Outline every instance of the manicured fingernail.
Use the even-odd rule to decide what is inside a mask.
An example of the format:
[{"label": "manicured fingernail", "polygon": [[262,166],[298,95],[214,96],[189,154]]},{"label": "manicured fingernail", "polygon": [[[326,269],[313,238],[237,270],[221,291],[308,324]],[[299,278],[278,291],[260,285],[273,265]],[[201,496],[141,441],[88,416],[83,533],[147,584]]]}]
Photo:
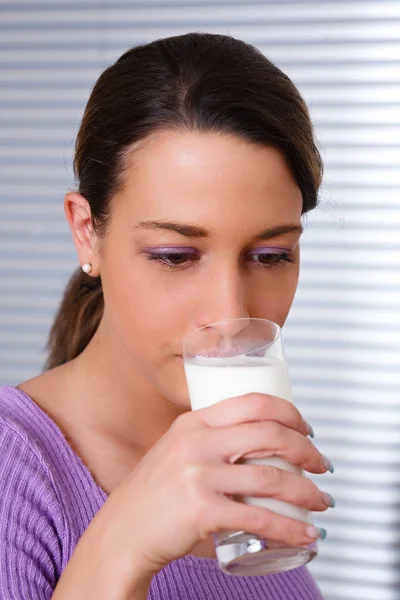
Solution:
[{"label": "manicured fingernail", "polygon": [[334,508],[336,504],[336,502],[333,496],[326,492],[323,492],[322,495],[324,503],[329,507]]},{"label": "manicured fingernail", "polygon": [[322,540],[326,538],[327,534],[327,530],[323,528],[318,528],[311,526],[306,529],[306,534],[309,538],[314,539],[320,539]]},{"label": "manicured fingernail", "polygon": [[315,437],[314,431],[312,427],[308,422],[304,420],[304,425],[307,432],[310,437],[313,438]]},{"label": "manicured fingernail", "polygon": [[323,456],[323,460],[322,461],[325,468],[332,473],[334,473],[334,467],[330,460],[327,457]]}]

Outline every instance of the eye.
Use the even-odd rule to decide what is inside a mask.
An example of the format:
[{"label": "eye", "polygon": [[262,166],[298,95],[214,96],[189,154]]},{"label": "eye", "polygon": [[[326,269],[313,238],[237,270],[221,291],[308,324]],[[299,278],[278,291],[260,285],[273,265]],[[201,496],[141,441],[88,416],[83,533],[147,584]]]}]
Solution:
[{"label": "eye", "polygon": [[247,260],[252,263],[256,266],[267,268],[274,268],[279,266],[286,262],[289,263],[295,262],[288,252],[281,252],[270,250],[267,251],[263,251],[253,252],[247,256]]},{"label": "eye", "polygon": [[164,266],[171,268],[183,267],[199,259],[199,257],[197,253],[193,251],[184,251],[160,251],[146,252],[146,256],[148,260],[160,263]]}]

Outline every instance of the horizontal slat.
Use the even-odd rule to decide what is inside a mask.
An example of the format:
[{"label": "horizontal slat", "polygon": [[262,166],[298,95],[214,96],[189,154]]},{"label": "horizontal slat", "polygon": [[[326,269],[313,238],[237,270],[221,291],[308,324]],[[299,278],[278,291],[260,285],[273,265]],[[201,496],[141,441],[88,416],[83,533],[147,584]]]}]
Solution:
[{"label": "horizontal slat", "polygon": [[[296,307],[317,305],[322,307],[336,309],[342,307],[348,308],[351,312],[352,308],[372,308],[379,301],[381,310],[396,309],[400,304],[400,290],[396,292],[394,285],[389,295],[387,290],[373,290],[364,293],[360,300],[356,287],[349,284],[348,290],[336,290],[335,298],[332,298],[332,290],[322,290],[311,288],[308,293],[304,291],[297,295]],[[37,259],[47,259],[50,263],[55,256],[60,257],[71,256],[73,252],[71,237],[66,235],[53,250],[53,255],[50,254],[52,242],[43,238],[23,239],[11,241],[6,239],[0,243],[0,250],[4,258],[3,268],[9,264],[11,269],[21,257],[25,257],[29,250],[30,260]],[[384,263],[386,271],[391,269],[396,270],[397,264],[397,255],[400,250],[395,248],[389,250],[377,249],[367,254],[362,250],[348,250],[340,248],[326,253],[325,262],[325,267],[329,269],[330,264],[338,265],[342,262],[346,263],[343,271],[347,271],[347,261],[351,260],[358,261],[357,268],[377,269]],[[306,260],[314,253],[303,250],[303,259]]]},{"label": "horizontal slat", "polygon": [[[330,575],[328,580],[324,575],[319,575],[319,579],[323,582],[324,597],[330,600],[377,600],[377,593],[379,593],[379,600],[398,600],[397,591],[393,586],[390,590],[387,585],[383,587],[378,585],[377,587],[367,584],[365,578],[363,582],[349,583],[341,583],[339,574],[336,571],[336,577],[334,578]],[[314,573],[313,563],[311,563],[310,568],[311,572]]]},{"label": "horizontal slat", "polygon": [[[391,66],[393,73],[393,78],[386,81],[347,81],[341,85],[337,82],[312,79],[302,82],[301,87],[301,94],[311,102],[309,107],[313,112],[315,106],[340,107],[347,104],[352,105],[359,103],[363,106],[367,105],[396,104],[398,96],[399,85],[396,81],[396,70],[398,65],[396,60]],[[74,80],[64,83],[60,82],[55,90],[51,78],[47,81],[38,81],[32,78],[28,81],[15,81],[13,87],[3,87],[1,100],[6,101],[13,98],[23,100],[22,92],[28,89],[33,96],[28,101],[34,105],[36,100],[42,99],[45,105],[50,104],[49,89],[54,98],[66,106],[87,100],[90,90],[85,83]],[[118,57],[117,55],[101,66],[98,62],[94,64],[85,63],[85,68],[90,66],[98,71],[99,76],[103,68],[113,63]],[[4,71],[17,70],[15,65],[1,59],[3,55],[0,47],[0,66]],[[290,63],[282,61],[281,68],[288,73],[296,67]],[[279,56],[281,51],[277,48],[266,55],[275,63],[279,62],[274,58],[274,52]],[[308,66],[311,68],[318,67],[319,63],[315,60],[309,63],[302,61],[303,69]],[[66,67],[80,71],[72,62],[63,65],[54,64],[62,70]],[[45,68],[37,69],[40,71],[44,70],[44,74],[55,70],[50,61]],[[32,68],[19,69],[19,71],[28,73]],[[68,47],[64,52],[70,52]],[[85,52],[84,48],[78,52]],[[349,62],[348,69],[352,68]],[[25,105],[28,100],[25,96]],[[315,123],[320,126],[324,123]],[[29,48],[31,55],[33,49]],[[379,69],[379,63],[375,64]],[[45,50],[49,54],[50,50]],[[358,66],[354,64],[354,69]]]},{"label": "horizontal slat", "polygon": [[[334,525],[334,529],[330,528],[328,532],[328,538],[324,543],[320,542],[320,554],[319,558],[323,559],[326,547],[333,542],[347,544],[362,543],[373,547],[376,545],[378,549],[381,544],[389,546],[396,544],[396,538],[395,531],[389,527],[378,526],[371,524],[364,524],[360,525],[353,521],[344,521],[341,524],[339,521]],[[316,525],[320,526],[327,525],[322,518],[322,514],[318,513],[314,513],[313,517]]]},{"label": "horizontal slat", "polygon": [[[351,523],[366,527],[367,530],[372,522],[375,532],[385,528],[389,529],[396,518],[396,507],[392,506],[391,510],[387,510],[371,509],[365,506],[360,502],[358,507],[354,506],[350,509],[341,506],[340,511],[332,510],[322,513],[318,513],[318,520],[325,523],[327,528],[334,533],[335,529],[337,523]],[[337,470],[339,474],[340,464]]]},{"label": "horizontal slat", "polygon": [[[3,347],[8,348],[13,348],[24,349],[29,346],[29,347],[33,348],[33,351],[37,351],[38,338],[37,334],[30,331],[20,332],[1,333],[1,340]],[[32,355],[32,349],[31,352]]]},{"label": "horizontal slat", "polygon": [[[68,131],[59,123],[53,127],[44,129],[43,127],[36,123],[31,126],[25,127],[27,126],[20,127],[20,124],[16,123],[12,125],[5,123],[2,126],[0,133],[0,140],[20,140],[22,146],[24,141],[33,145],[42,143],[44,141],[55,140],[57,144],[64,143],[65,139],[70,141],[74,141],[74,134],[75,134],[80,123],[77,123],[75,129],[71,127]],[[26,97],[27,90],[26,88],[22,90]],[[23,185],[23,183],[19,181],[19,185]],[[88,98],[87,94],[86,101]]]},{"label": "horizontal slat", "polygon": [[351,3],[345,4],[329,2],[323,4],[319,3],[295,2],[291,4],[290,10],[284,11],[278,3],[268,3],[244,6],[239,4],[227,14],[226,7],[217,1],[213,5],[213,11],[207,11],[198,3],[185,3],[185,9],[183,13],[181,6],[174,7],[173,3],[164,10],[160,7],[156,17],[152,7],[134,6],[126,8],[116,6],[111,10],[104,9],[99,11],[97,7],[78,10],[41,10],[7,11],[2,20],[2,26],[33,27],[38,26],[68,24],[80,25],[84,24],[104,27],[116,25],[148,26],[158,20],[162,21],[164,27],[170,23],[175,24],[182,21],[186,24],[188,20],[211,20],[215,22],[220,22],[224,26],[234,23],[240,24],[251,21],[255,26],[263,19],[267,24],[276,21],[280,24],[287,22],[291,23],[304,23],[309,24],[323,20],[347,23],[353,19],[358,25],[361,21],[371,20],[375,23],[386,19],[390,21],[400,17],[400,7],[396,3],[382,2],[382,6],[378,6],[373,2],[363,2],[362,15],[358,4]]},{"label": "horizontal slat", "polygon": [[[340,306],[337,310],[319,307],[306,307],[298,306],[296,312],[296,318],[301,320],[310,317],[316,320],[321,320],[330,321],[334,327],[336,321],[336,326],[348,327],[350,331],[355,326],[360,324],[368,328],[368,324],[372,323],[374,327],[386,325],[389,327],[393,325],[393,314],[389,312],[378,311],[375,309],[363,309],[349,314],[349,313],[340,310]],[[310,315],[311,308],[314,314]]]},{"label": "horizontal slat", "polygon": [[[314,412],[314,407],[331,400],[337,407],[335,415],[333,410],[330,414],[320,413],[322,420],[326,417],[333,423],[341,428],[347,428],[345,420],[346,418],[346,412],[349,407],[360,410],[353,422],[349,422],[348,426],[356,427],[363,422],[363,416],[366,409],[373,411],[378,410],[377,403],[379,397],[379,410],[382,403],[389,405],[393,408],[397,409],[399,401],[397,389],[381,389],[378,394],[376,389],[372,389],[368,386],[358,385],[349,386],[347,381],[336,381],[334,386],[328,387],[327,383],[322,380],[321,382],[315,382],[310,386],[306,377],[301,377],[301,369],[296,376],[293,371],[295,364],[289,363],[295,402],[300,402],[310,414],[310,418],[316,420],[317,416]],[[376,426],[380,425],[378,420]],[[372,418],[369,422],[373,422]]]},{"label": "horizontal slat", "polygon": [[[16,202],[4,204],[0,208],[0,213],[1,217],[11,216],[11,218],[18,219],[26,215],[40,217],[38,218],[46,217],[50,215],[51,217],[56,216],[59,218],[64,216],[62,197],[57,202],[57,198],[54,198],[54,189],[52,195],[48,191],[50,198],[50,202],[44,203],[41,201],[27,203],[25,202]],[[41,192],[39,190],[35,190],[37,196],[41,196]]]},{"label": "horizontal slat", "polygon": [[[357,67],[350,65],[334,66],[329,69],[329,75],[323,64],[296,65],[284,69],[297,85],[308,82],[318,80],[321,84],[326,80],[343,84],[350,83],[367,83],[371,85],[383,83],[388,84],[392,83],[400,63],[391,65],[357,65]],[[86,65],[75,69],[68,64],[64,69],[46,66],[27,69],[6,68],[0,64],[0,76],[4,86],[20,82],[33,82],[37,84],[43,82],[61,83],[65,85],[70,81],[79,82],[97,79],[101,71],[100,67]],[[354,111],[354,115],[341,114],[339,119],[344,119],[344,122],[366,122],[368,118],[368,112],[360,106],[360,112]],[[373,118],[374,123],[390,123],[390,117],[377,111]],[[327,118],[328,124],[333,118],[329,111],[324,111],[322,106],[320,110],[321,116]],[[393,106],[394,123],[399,124],[399,117]],[[53,118],[56,113],[52,111]]]},{"label": "horizontal slat", "polygon": [[[47,277],[40,277],[40,288],[38,285],[38,279],[34,272],[28,277],[21,278],[19,275],[16,276],[11,272],[0,277],[0,289],[6,292],[11,293],[18,290],[20,291],[26,289],[38,296],[47,294],[50,292],[57,292],[59,296],[67,282],[68,277],[63,275],[61,271],[58,271],[57,275],[51,274]],[[75,266],[79,266],[77,262]],[[70,274],[72,275],[72,270]]]},{"label": "horizontal slat", "polygon": [[[307,62],[314,63],[327,63],[337,64],[341,62],[346,64],[371,62],[375,63],[384,62],[389,64],[400,60],[400,43],[395,41],[391,42],[381,42],[373,46],[366,43],[353,44],[345,43],[337,47],[322,44],[317,57],[314,48],[302,45],[291,45],[290,54],[287,52],[282,55],[281,44],[273,45],[266,40],[265,44],[258,44],[259,49],[269,56],[275,54],[280,58],[276,61],[281,68]],[[97,66],[104,62],[104,67],[115,59],[117,52],[113,49],[109,49],[105,54],[99,51],[98,43],[83,48],[78,44],[74,47],[69,47],[67,52],[65,48],[54,48],[51,53],[38,47],[33,53],[31,49],[18,47],[13,53],[2,51],[0,46],[0,66],[20,66],[25,69],[33,65],[41,64],[62,66],[76,64],[79,68],[82,64],[82,53],[85,52],[85,64],[93,64]],[[79,95],[66,91],[67,96],[75,101],[79,98]],[[246,7],[243,12],[248,13],[250,8]],[[54,90],[56,97],[61,94]],[[1,96],[4,100],[4,90]],[[340,102],[344,98],[337,98]],[[307,18],[306,13],[301,13]],[[43,99],[48,100],[44,95]]]},{"label": "horizontal slat", "polygon": [[357,369],[357,365],[365,369],[380,370],[378,369],[388,370],[394,367],[398,367],[398,356],[394,353],[389,351],[385,352],[384,348],[379,348],[379,363],[371,350],[375,347],[366,347],[363,352],[361,348],[353,349],[348,349],[344,348],[341,350],[334,349],[328,345],[324,347],[319,347],[309,348],[300,344],[296,347],[291,347],[291,355],[292,359],[302,363],[309,360],[316,366],[320,364],[327,365],[332,364],[332,370],[337,369],[339,365],[342,366],[347,365],[349,369]]},{"label": "horizontal slat", "polygon": [[[356,154],[352,148],[347,149],[345,145],[340,149],[332,149],[326,152],[325,158],[331,166],[335,165],[340,166],[344,164],[349,167],[353,165],[356,167],[369,166],[376,168],[382,167],[399,166],[399,148],[394,147],[388,148],[381,148],[377,155],[376,149],[372,147],[359,148]],[[0,160],[5,161],[10,164],[20,164],[19,161],[28,158],[31,162],[49,164],[56,162],[65,162],[67,148],[61,146],[59,155],[55,154],[52,147],[44,146],[34,147],[22,146],[20,147],[0,147]],[[74,149],[71,148],[68,153],[71,157]],[[57,109],[61,112],[65,113],[67,109]],[[7,111],[3,109],[2,114]]]},{"label": "horizontal slat", "polygon": [[[337,281],[339,288],[344,282],[349,281],[349,285],[353,285],[360,284],[365,285],[369,284],[373,281],[377,287],[381,284],[386,286],[391,285],[399,285],[400,281],[397,271],[391,272],[387,270],[379,271],[381,270],[369,269],[364,271],[350,268],[336,265],[331,265],[329,269],[324,269],[324,265],[318,262],[314,259],[312,263],[308,265],[304,260],[301,276],[302,281],[310,283],[319,281],[321,286],[326,283],[334,284]],[[328,329],[330,324],[326,323]]]},{"label": "horizontal slat", "polygon": [[[36,270],[40,271],[41,270],[45,272],[61,269],[66,271],[72,267],[73,267],[73,263],[72,259],[63,258],[57,260],[57,265],[50,259],[38,259],[25,257],[20,259],[8,259],[6,267],[15,271],[19,270],[24,271],[28,267],[32,272]],[[4,270],[3,263],[0,267],[0,277]]]},{"label": "horizontal slat", "polygon": [[[322,486],[324,490],[329,490],[329,493],[333,494],[337,502],[336,509],[343,503],[350,501],[354,504],[359,504],[361,501],[367,505],[380,505],[381,509],[385,509],[387,505],[394,507],[398,500],[398,495],[395,486],[383,486],[378,488],[372,479],[369,486],[357,484],[357,488],[349,486],[346,482],[340,483],[336,483],[336,479],[341,475],[336,473],[335,477],[330,478],[329,484],[325,477],[323,482],[314,475],[314,479]],[[375,540],[380,544],[386,543],[386,540]]]},{"label": "horizontal slat", "polygon": [[[330,123],[344,125],[348,124],[353,127],[359,124],[365,124],[369,122],[374,126],[381,125],[387,125],[400,126],[400,117],[398,108],[394,102],[394,106],[386,106],[384,111],[380,105],[360,106],[346,105],[346,112],[341,112],[336,108],[322,104],[318,107],[318,119],[322,119],[326,128]],[[72,125],[77,124],[82,114],[84,107],[84,101],[73,103],[58,107],[56,101],[46,106],[31,106],[28,112],[25,105],[8,104],[2,107],[1,118],[6,125],[9,120],[34,122],[43,121],[70,120]],[[18,76],[28,80],[38,75],[39,82],[46,72],[42,68],[36,72],[31,70],[20,73],[14,69],[10,70],[0,69],[0,76],[4,83],[10,82]],[[70,77],[74,78],[78,77],[87,79],[96,77],[95,73],[63,69],[48,70],[48,77],[51,81],[61,79]],[[388,78],[393,80],[395,68],[391,68],[388,72]],[[315,78],[319,79],[319,74],[315,72]],[[334,165],[335,153],[332,149],[333,159]],[[379,162],[379,156],[375,156],[375,160]],[[359,157],[352,157],[352,162]],[[369,161],[374,156],[370,154]],[[364,152],[360,151],[361,158]],[[400,68],[400,63],[396,68]],[[349,77],[353,76],[349,72]]]},{"label": "horizontal slat", "polygon": [[[347,106],[345,112],[339,111],[340,105],[334,110],[330,107],[323,106],[318,107],[318,119],[321,119],[325,124],[334,123],[339,123],[343,125],[348,123],[354,126],[360,123],[362,124],[370,122],[375,125],[380,124],[388,125],[392,124],[396,126],[400,124],[400,117],[397,105],[386,107],[384,111],[377,105],[371,104],[371,106]],[[395,68],[390,67],[387,71],[388,78],[393,80],[395,76]],[[351,80],[352,77],[350,67],[346,73]],[[319,74],[316,72],[316,79],[320,79]],[[363,73],[359,73],[360,78]],[[379,156],[375,158],[379,161]],[[400,68],[399,64],[396,68]]]},{"label": "horizontal slat", "polygon": [[[323,444],[324,452],[327,452],[333,462],[336,460],[338,464],[344,464],[349,461],[362,466],[376,466],[383,465],[395,468],[398,464],[398,458],[400,449],[400,445],[395,446],[379,447],[376,445],[370,445],[368,449],[366,446],[367,438],[364,438],[364,444],[353,444],[346,446],[345,442],[340,444],[340,449],[339,451],[337,441],[329,443],[326,439]],[[387,418],[393,417],[393,410],[387,413]],[[338,472],[341,470],[337,467]],[[341,514],[343,515],[343,510]]]},{"label": "horizontal slat", "polygon": [[0,222],[0,235],[13,237],[11,236],[18,234],[28,234],[32,235],[51,234],[55,240],[59,234],[68,233],[68,225],[64,220],[60,220],[56,215],[49,215],[45,221],[44,214],[43,218],[39,218],[35,221],[31,222],[27,220],[7,221],[3,218]]},{"label": "horizontal slat", "polygon": [[324,556],[324,560],[327,564],[331,561],[345,562],[347,566],[356,565],[362,568],[382,569],[386,571],[392,569],[396,566],[397,556],[396,548],[380,548],[378,554],[375,547],[366,548],[365,545],[359,544],[346,545],[340,544],[335,545],[331,544],[329,548],[325,550]]},{"label": "horizontal slat", "polygon": [[40,362],[44,361],[45,357],[44,353],[37,351],[34,356],[33,356],[31,351],[27,350],[25,351],[21,350],[17,351],[13,351],[12,349],[8,348],[1,352],[0,353],[0,359],[4,369],[7,365],[12,366],[20,364],[21,366],[26,365],[30,365],[34,362]]},{"label": "horizontal slat", "polygon": [[[320,262],[323,262],[328,269],[330,265],[343,265],[344,270],[356,268],[361,269],[365,268],[373,270],[379,267],[388,270],[392,269],[395,270],[398,265],[398,252],[400,249],[400,242],[397,246],[388,249],[371,248],[373,249],[359,248],[347,248],[343,246],[330,247],[324,248],[324,255],[320,258]],[[309,247],[303,244],[302,249],[302,259],[310,264],[318,262],[315,253],[315,247]],[[388,211],[387,218],[396,223],[397,217],[396,213],[392,214]],[[398,222],[400,227],[400,214]]]},{"label": "horizontal slat", "polygon": [[[325,153],[325,159],[331,165],[335,164],[340,165],[344,163],[350,167],[353,165],[358,166],[365,165],[374,166],[388,166],[392,165],[399,166],[399,148],[394,147],[387,149],[383,148],[377,153],[373,147],[359,148],[356,154],[353,149],[347,149],[345,145],[340,149],[328,149]],[[368,114],[369,110],[373,119],[380,110],[375,106],[363,112],[359,107],[357,109],[359,118],[369,118]],[[385,111],[391,123],[395,123],[395,118],[390,119],[394,115],[391,108],[386,108]],[[396,117],[400,122],[400,117],[397,113]],[[330,112],[332,115],[333,111],[331,108]],[[318,112],[323,112],[320,108]],[[352,119],[353,124],[356,119]],[[323,120],[327,121],[327,117]]]},{"label": "horizontal slat", "polygon": [[[315,126],[319,138],[327,149],[336,145],[347,145],[353,147],[369,145],[373,146],[390,144],[397,147],[400,134],[400,126],[383,124],[377,125],[370,123],[367,129],[363,124],[348,123],[344,124],[336,123],[329,123],[318,121]],[[0,133],[0,138],[9,142],[13,140],[29,141],[40,144],[47,140],[57,140],[59,144],[72,143],[80,122],[68,123],[66,128],[60,121],[52,123],[49,127],[44,128],[43,123],[35,122],[24,122],[22,126],[20,121],[15,120],[11,127],[9,122],[3,121]],[[27,85],[24,84],[22,90],[26,97]],[[361,87],[359,93],[365,95],[366,89]],[[49,89],[44,88],[48,98]],[[84,104],[88,98],[88,92]],[[51,93],[54,88],[50,87]],[[44,86],[39,84],[42,89]]]},{"label": "horizontal slat", "polygon": [[8,311],[14,314],[18,314],[25,311],[36,312],[36,314],[48,314],[49,310],[53,310],[60,300],[58,294],[53,294],[52,296],[36,298],[34,295],[24,299],[19,296],[9,296],[6,300],[0,299],[0,310],[4,312]]},{"label": "horizontal slat", "polygon": [[[376,186],[381,185],[383,189],[388,186],[396,186],[400,185],[400,171],[394,167],[390,167],[386,168],[377,166],[373,168],[352,167],[338,166],[333,165],[327,167],[325,171],[325,180],[326,184],[331,185],[334,180],[340,179],[344,185],[372,185]],[[44,179],[55,184],[66,179],[67,175],[65,166],[61,155],[58,164],[46,165],[24,165],[24,170],[25,174],[32,182],[43,181]],[[8,165],[0,166],[0,177],[2,181],[7,183],[17,178],[20,168],[18,165]]]},{"label": "horizontal slat", "polygon": [[20,327],[26,327],[32,325],[48,326],[49,322],[49,317],[39,316],[34,315],[30,314],[16,315],[8,315],[0,314],[0,331],[2,326],[6,326],[9,327],[14,325]]},{"label": "horizontal slat", "polygon": [[[289,39],[308,44],[319,43],[370,41],[398,41],[398,23],[394,20],[376,20],[372,27],[369,20],[362,21],[348,22],[341,20],[330,22],[328,28],[325,22],[314,22],[311,28],[309,18],[307,22],[295,22],[284,24],[277,22],[246,24],[237,23],[229,25],[229,34],[235,37],[247,40],[255,44],[280,42],[285,39]],[[56,29],[52,23],[41,27],[13,29],[9,27],[2,32],[2,44],[7,44],[10,48],[23,44],[41,43],[45,34],[46,42],[67,45],[73,45],[83,39],[87,42],[93,42],[99,39],[98,25],[90,27],[85,22],[80,26],[78,22],[73,27],[64,22]],[[129,25],[122,23],[117,27],[104,31],[103,38],[109,43],[116,42],[118,46],[127,48],[137,43],[146,43],[165,36],[179,35],[187,32],[189,27],[195,24],[186,18],[183,24],[168,23],[157,26],[152,23],[143,28],[138,24],[133,23]],[[227,33],[227,24],[223,26],[209,21],[203,21],[207,26],[207,31],[211,33]]]},{"label": "horizontal slat", "polygon": [[[332,403],[314,402],[307,407],[308,401],[303,397],[301,404],[303,412],[309,420],[316,422],[317,420],[326,421],[330,421],[333,423],[347,423],[349,426],[356,425],[361,422],[369,425],[376,424],[377,427],[386,425],[395,426],[400,426],[400,416],[399,411],[393,410],[385,411],[377,410],[375,406],[361,407],[359,408],[351,402],[352,398],[351,388],[349,386],[348,393],[348,405],[344,408],[340,406],[340,410]],[[293,378],[296,379],[296,368],[291,369]],[[378,401],[378,390],[376,396]],[[324,378],[322,376],[321,384]],[[396,458],[398,464],[398,455]],[[311,380],[309,384],[311,388]],[[376,380],[372,377],[371,379]]]},{"label": "horizontal slat", "polygon": [[[53,0],[37,0],[34,7],[38,10],[45,10],[49,8],[56,10],[70,10],[71,6],[78,10],[85,10],[90,9],[93,5],[97,8],[102,7],[106,9],[111,7],[115,10],[119,10],[125,8],[132,8],[132,4],[127,0],[102,0],[99,4],[99,0],[59,0],[55,6]],[[261,0],[134,0],[134,5],[136,8],[161,7],[165,6],[170,7],[174,6],[185,7],[189,2],[192,7],[201,6],[207,9],[211,6],[228,6],[234,9],[238,6],[259,4]],[[266,0],[269,6],[280,6],[286,9],[300,1],[306,10],[312,10],[314,6],[319,0]],[[4,0],[3,4],[4,8],[10,11],[17,10],[28,10],[32,9],[32,4],[31,0]],[[346,0],[327,0],[326,5],[346,3]],[[386,5],[394,0],[382,0],[382,4]],[[366,0],[366,3],[371,3],[371,0]]]},{"label": "horizontal slat", "polygon": [[[351,310],[355,309],[360,306],[367,307],[371,305],[376,307],[379,302],[380,307],[384,310],[392,308],[397,314],[397,309],[400,305],[400,288],[396,290],[393,285],[391,289],[377,290],[372,287],[363,291],[362,297],[360,300],[360,292],[357,288],[357,285],[352,286],[349,281],[347,290],[338,288],[337,290],[331,289],[323,290],[315,286],[297,293],[296,306],[317,303],[323,305],[330,305],[334,304],[345,307]],[[332,298],[332,291],[336,292],[334,301]],[[382,254],[384,260],[384,251]]]},{"label": "horizontal slat", "polygon": [[[343,561],[340,565],[340,575],[341,579],[356,580],[362,585],[368,576],[368,581],[373,585],[381,584],[390,589],[391,586],[393,590],[397,582],[398,582],[397,575],[389,566],[385,569],[377,567],[374,568],[370,566],[359,566],[357,567],[353,564],[348,564]],[[323,564],[319,563],[318,567],[315,567],[315,571],[321,576],[325,573],[329,576],[332,575],[331,571],[332,567],[325,563],[325,569]]]}]

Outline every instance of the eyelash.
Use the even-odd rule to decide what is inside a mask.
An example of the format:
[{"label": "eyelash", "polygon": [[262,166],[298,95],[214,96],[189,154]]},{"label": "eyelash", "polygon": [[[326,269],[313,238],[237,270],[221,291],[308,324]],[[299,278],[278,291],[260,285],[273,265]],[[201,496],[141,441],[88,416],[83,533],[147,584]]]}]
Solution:
[{"label": "eyelash", "polygon": [[[162,266],[172,270],[181,270],[188,267],[189,263],[196,262],[201,258],[196,254],[185,252],[175,252],[153,253],[149,252],[145,254],[149,261],[160,263]],[[268,269],[270,270],[278,267],[284,263],[294,263],[293,258],[287,252],[267,253],[260,253],[254,254],[249,256],[256,257],[264,256],[271,258],[270,263],[262,263],[257,261],[249,260],[250,263],[256,263],[251,266],[263,269]],[[177,263],[168,262],[172,257],[183,257],[184,261]]]}]

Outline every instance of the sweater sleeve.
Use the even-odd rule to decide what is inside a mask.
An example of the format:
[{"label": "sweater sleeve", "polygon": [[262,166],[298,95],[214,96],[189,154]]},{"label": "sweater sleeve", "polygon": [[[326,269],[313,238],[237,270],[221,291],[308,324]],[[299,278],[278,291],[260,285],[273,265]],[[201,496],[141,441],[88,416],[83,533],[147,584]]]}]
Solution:
[{"label": "sweater sleeve", "polygon": [[63,517],[53,483],[45,464],[27,437],[12,424],[0,418],[0,600],[46,600],[50,599],[60,574],[60,566],[62,562],[60,536],[63,525]]}]

